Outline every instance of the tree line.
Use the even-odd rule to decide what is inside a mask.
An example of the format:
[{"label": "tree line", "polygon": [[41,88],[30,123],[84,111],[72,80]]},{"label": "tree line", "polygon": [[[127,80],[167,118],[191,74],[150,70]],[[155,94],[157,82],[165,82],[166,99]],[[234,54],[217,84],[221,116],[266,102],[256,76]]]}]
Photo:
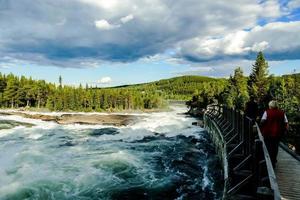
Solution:
[{"label": "tree line", "polygon": [[278,101],[280,107],[287,113],[290,118],[295,118],[299,117],[300,106],[300,74],[295,73],[290,75],[279,76],[269,75],[268,70],[268,63],[265,58],[262,52],[259,52],[256,59],[255,63],[253,65],[252,72],[248,77],[243,75],[243,71],[240,67],[236,68],[233,75],[229,77],[227,88],[226,86],[224,90],[220,96],[219,100],[224,104],[229,107],[244,110],[246,102],[250,101],[249,100],[250,96],[254,98],[258,104],[259,108],[261,111],[267,108],[268,102],[273,99]]},{"label": "tree line", "polygon": [[227,81],[224,79],[216,79],[198,76],[185,76],[162,80],[149,83],[125,86],[121,86],[109,88],[94,88],[87,85],[84,88],[81,84],[78,87],[65,85],[62,84],[62,77],[59,77],[59,84],[48,83],[43,80],[35,80],[23,76],[19,77],[12,74],[5,75],[0,73],[0,104],[2,108],[46,108],[52,111],[109,111],[132,110],[157,109],[166,108],[168,104],[168,100],[187,100],[193,95],[201,95],[201,99],[205,102],[209,101],[219,94],[223,91]]},{"label": "tree line", "polygon": [[31,78],[27,78],[23,76],[19,77],[15,76],[12,74],[5,75],[0,73],[0,104],[2,108],[46,108],[52,111],[109,111],[130,110],[149,109],[162,108],[166,106],[166,102],[160,94],[153,91],[140,91],[134,88],[107,88],[101,89],[93,88],[86,86],[84,89],[81,84],[79,87],[69,86],[63,86],[61,76],[59,79],[59,86],[52,83],[48,83],[43,80],[34,80]]},{"label": "tree line", "polygon": [[43,80],[35,80],[23,76],[19,77],[12,74],[5,75],[0,73],[0,106],[3,108],[46,108],[52,111],[110,111],[129,110],[158,109],[167,107],[167,100],[189,100],[192,96],[196,96],[200,104],[204,106],[215,101],[217,101],[228,106],[243,110],[251,95],[255,98],[261,109],[265,109],[267,102],[271,99],[277,99],[281,107],[291,116],[297,116],[299,111],[300,95],[300,74],[287,75],[279,77],[268,74],[268,64],[264,57],[263,53],[259,51],[250,76],[245,76],[241,68],[236,68],[233,74],[229,79],[221,78],[212,78],[200,76],[184,76],[161,80],[149,83],[115,87],[109,88],[96,88],[79,85],[78,87],[65,85],[62,84],[62,77],[59,77],[59,84],[48,83]]}]

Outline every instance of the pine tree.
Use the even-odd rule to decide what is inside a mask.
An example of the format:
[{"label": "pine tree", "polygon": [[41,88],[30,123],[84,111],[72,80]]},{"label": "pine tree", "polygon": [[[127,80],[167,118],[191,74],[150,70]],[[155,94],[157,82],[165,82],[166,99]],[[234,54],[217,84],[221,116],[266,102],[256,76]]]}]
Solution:
[{"label": "pine tree", "polygon": [[32,79],[30,78],[26,83],[24,86],[24,89],[26,92],[25,98],[26,102],[26,107],[30,107],[31,106],[31,102],[33,102],[34,98],[34,89],[33,87],[34,83]]},{"label": "pine tree", "polygon": [[63,77],[59,76],[59,87],[62,88],[62,78]]},{"label": "pine tree", "polygon": [[264,57],[263,53],[259,52],[256,59],[252,72],[249,77],[248,83],[248,87],[250,95],[254,97],[260,105],[262,105],[266,104],[267,92],[269,87],[268,78],[268,64]]},{"label": "pine tree", "polygon": [[235,69],[234,74],[233,76],[230,76],[228,84],[224,91],[223,95],[223,100],[226,106],[231,107],[229,108],[234,108],[238,109],[243,110],[245,105],[249,98],[249,96],[247,88],[247,80],[243,73],[242,69],[239,67]]},{"label": "pine tree", "polygon": [[5,106],[3,105],[4,101],[4,97],[2,96],[5,94],[3,94],[7,84],[6,82],[6,78],[4,74],[3,76],[0,72],[0,107]]},{"label": "pine tree", "polygon": [[17,78],[11,74],[10,73],[7,77],[7,85],[4,91],[3,98],[9,103],[11,108],[13,108],[17,105],[18,97],[18,89],[19,87]]},{"label": "pine tree", "polygon": [[236,69],[235,68],[234,75],[231,81],[235,88],[236,92],[236,96],[234,101],[236,109],[244,109],[245,105],[249,98],[249,96],[247,88],[247,81],[243,74],[243,72],[241,68],[240,67]]}]

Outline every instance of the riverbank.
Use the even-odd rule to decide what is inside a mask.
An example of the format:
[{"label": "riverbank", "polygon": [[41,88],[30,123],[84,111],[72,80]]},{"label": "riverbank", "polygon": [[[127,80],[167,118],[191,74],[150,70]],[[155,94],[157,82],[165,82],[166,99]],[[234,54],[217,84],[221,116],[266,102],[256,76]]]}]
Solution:
[{"label": "riverbank", "polygon": [[163,108],[142,109],[123,109],[121,110],[117,109],[113,109],[113,108],[105,110],[99,111],[89,110],[91,111],[68,110],[56,111],[50,110],[46,108],[42,107],[42,108],[33,107],[29,107],[11,108],[0,108],[0,112],[4,111],[5,112],[19,112],[38,113],[46,113],[44,114],[51,113],[113,113],[119,113],[123,114],[132,113],[145,113],[162,112],[171,111],[170,107],[168,106]]}]

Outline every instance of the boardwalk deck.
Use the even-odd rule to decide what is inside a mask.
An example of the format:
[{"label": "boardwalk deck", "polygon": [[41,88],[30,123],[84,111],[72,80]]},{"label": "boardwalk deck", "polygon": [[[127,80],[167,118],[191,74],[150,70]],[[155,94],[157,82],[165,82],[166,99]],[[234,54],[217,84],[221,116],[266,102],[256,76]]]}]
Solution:
[{"label": "boardwalk deck", "polygon": [[281,148],[279,148],[278,158],[278,162],[275,171],[281,196],[283,200],[300,200],[300,162],[293,157],[288,153]]}]

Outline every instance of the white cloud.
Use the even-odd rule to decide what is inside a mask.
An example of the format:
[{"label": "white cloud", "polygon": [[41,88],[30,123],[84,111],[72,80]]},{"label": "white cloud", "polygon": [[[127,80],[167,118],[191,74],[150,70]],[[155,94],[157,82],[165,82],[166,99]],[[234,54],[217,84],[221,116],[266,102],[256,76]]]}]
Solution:
[{"label": "white cloud", "polygon": [[8,69],[12,67],[12,65],[7,63],[3,63],[3,65],[0,61],[0,68],[4,69]]},{"label": "white cloud", "polygon": [[242,54],[245,50],[244,49],[244,42],[246,35],[247,37],[247,32],[243,31],[237,31],[236,33],[227,35],[225,38],[224,45],[224,53],[228,55]]},{"label": "white cloud", "polygon": [[264,42],[263,46],[268,46],[268,53],[283,53],[287,51],[300,51],[300,21],[297,21],[293,22],[278,22],[270,23],[264,26],[258,26],[251,30],[248,35],[245,45],[250,46],[250,45],[254,45],[255,43]]},{"label": "white cloud", "polygon": [[[0,61],[3,56],[10,56],[21,60],[30,61],[39,65],[55,65],[63,67],[84,67],[85,62],[89,62],[85,67],[92,67],[103,61],[112,62],[131,62],[157,55],[167,55],[166,50],[172,49],[176,55],[168,54],[165,60],[176,61],[182,58],[194,62],[213,59],[226,56],[232,57],[243,56],[261,49],[270,52],[280,52],[283,48],[296,55],[299,41],[295,30],[299,31],[297,27],[290,26],[286,23],[282,23],[287,29],[276,28],[274,23],[261,27],[257,26],[257,21],[269,22],[284,14],[277,1],[273,0],[256,1],[252,0],[233,0],[229,2],[225,0],[205,0],[201,1],[197,0],[176,1],[160,0],[77,0],[70,1],[60,0],[45,0],[34,3],[30,0],[15,1],[11,0],[0,1],[2,11],[0,27]],[[294,0],[289,3],[289,7],[295,7],[300,0]]]},{"label": "white cloud", "polygon": [[[95,26],[99,29],[102,30],[110,30],[114,29],[122,27],[121,26],[121,24],[112,24],[107,21],[108,20],[102,19],[100,20],[98,20],[94,21]],[[134,16],[131,14],[121,18],[120,20],[122,24],[128,23],[130,21],[134,19]]]},{"label": "white cloud", "polygon": [[262,3],[261,16],[269,18],[274,18],[279,17],[284,14],[281,10],[279,2],[276,0],[268,0]]},{"label": "white cloud", "polygon": [[182,43],[181,53],[185,55],[189,55],[193,57],[199,57],[199,59],[207,60],[212,59],[216,56],[219,55],[237,55],[244,54],[246,50],[245,51],[244,43],[248,33],[245,31],[236,31],[238,32],[228,34],[224,37],[218,38],[206,38],[202,39],[201,37],[197,37],[191,40]]},{"label": "white cloud", "polygon": [[119,20],[124,24],[134,19],[134,17],[131,13],[130,15],[128,15],[124,17],[123,17]]},{"label": "white cloud", "polygon": [[[257,26],[249,31],[238,31],[234,33],[229,33],[223,37],[217,38],[205,38],[197,37],[187,41],[181,43],[181,54],[187,57],[190,57],[197,60],[203,61],[212,59],[221,58],[228,56],[246,56],[253,52],[264,51],[271,56],[274,55],[280,54],[287,57],[290,51],[295,52],[300,52],[300,21],[296,22],[276,22],[270,23],[264,26]],[[270,59],[276,59],[276,55],[275,57]],[[284,53],[287,52],[287,55]]]},{"label": "white cloud", "polygon": [[216,71],[212,68],[214,67],[208,66],[193,66],[189,68],[189,73],[190,71],[192,75],[193,72],[198,73],[205,73],[213,71]]},{"label": "white cloud", "polygon": [[112,81],[111,77],[102,77],[101,79],[97,81],[97,83],[102,84],[108,84],[112,82]]},{"label": "white cloud", "polygon": [[112,9],[116,7],[117,7],[120,2],[121,1],[115,0],[78,0],[84,3],[86,3],[92,5],[97,6],[101,8],[108,9]]},{"label": "white cloud", "polygon": [[[225,59],[221,60],[214,60],[206,62],[200,63],[193,63],[184,70],[175,72],[176,75],[197,75],[215,77],[228,77],[234,73],[234,68],[235,70],[238,66],[239,67],[243,70],[244,74],[248,76],[252,71],[252,65],[253,65],[255,61],[254,60],[240,59]],[[293,67],[298,65],[299,60],[294,60],[296,61],[268,61],[269,69],[270,71],[277,72],[275,75],[280,75],[289,73],[293,72],[289,69],[293,69]],[[286,69],[282,69],[282,66],[294,66],[292,67],[286,67]],[[278,72],[278,68],[281,68],[280,72]],[[296,67],[296,71],[299,72],[299,69],[298,71]]]},{"label": "white cloud", "polygon": [[300,0],[293,0],[289,1],[289,2],[287,6],[289,9],[295,9],[300,7]]},{"label": "white cloud", "polygon": [[65,24],[67,20],[64,18],[55,24],[58,26],[62,26],[65,25]]},{"label": "white cloud", "polygon": [[121,25],[114,25],[110,24],[107,20],[101,19],[103,20],[98,20],[94,22],[96,27],[101,30],[111,30],[117,28],[121,27],[119,26]]},{"label": "white cloud", "polygon": [[263,51],[269,47],[269,43],[265,41],[263,41],[259,43],[255,43],[251,48],[252,51],[256,52]]},{"label": "white cloud", "polygon": [[183,75],[197,75],[215,77],[229,77],[233,72],[235,68],[240,67],[241,67],[245,75],[249,75],[250,71],[251,73],[253,61],[251,59],[251,61],[243,59],[233,59],[235,60],[229,59],[223,59],[221,60],[214,60],[203,63],[192,63],[189,67],[188,66],[186,71],[177,72],[176,74]]}]

